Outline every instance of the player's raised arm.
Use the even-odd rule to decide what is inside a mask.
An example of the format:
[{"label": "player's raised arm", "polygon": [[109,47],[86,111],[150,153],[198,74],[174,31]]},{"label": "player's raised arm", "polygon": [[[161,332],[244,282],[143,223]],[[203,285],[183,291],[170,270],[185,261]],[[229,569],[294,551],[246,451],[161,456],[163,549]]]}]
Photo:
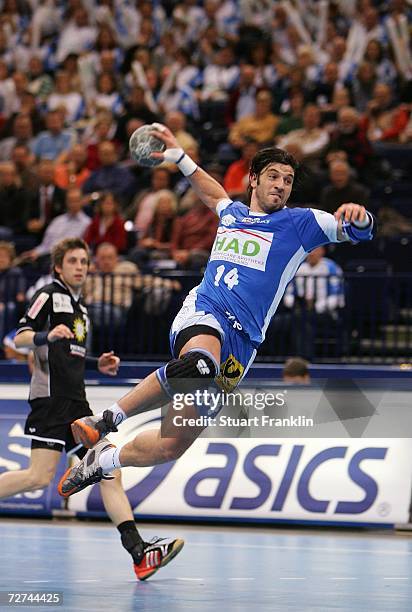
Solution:
[{"label": "player's raised arm", "polygon": [[165,126],[158,123],[153,123],[153,136],[163,141],[166,145],[166,149],[163,153],[155,152],[151,154],[153,158],[162,159],[166,161],[176,163],[183,175],[187,177],[192,187],[202,202],[211,209],[215,211],[218,203],[223,200],[230,200],[229,196],[221,185],[217,181],[201,168],[183,151],[172,132]]}]

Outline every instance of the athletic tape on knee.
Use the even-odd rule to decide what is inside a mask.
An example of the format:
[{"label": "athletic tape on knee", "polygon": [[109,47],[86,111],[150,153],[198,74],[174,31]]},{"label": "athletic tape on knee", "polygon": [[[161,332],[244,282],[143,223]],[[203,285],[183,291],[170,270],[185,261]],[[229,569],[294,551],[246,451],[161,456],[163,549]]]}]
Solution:
[{"label": "athletic tape on knee", "polygon": [[214,357],[209,351],[202,349],[192,349],[179,358],[171,360],[170,362],[156,371],[157,378],[162,388],[169,398],[173,398],[175,393],[189,393],[196,390],[207,388],[217,375],[219,371],[219,367]]}]

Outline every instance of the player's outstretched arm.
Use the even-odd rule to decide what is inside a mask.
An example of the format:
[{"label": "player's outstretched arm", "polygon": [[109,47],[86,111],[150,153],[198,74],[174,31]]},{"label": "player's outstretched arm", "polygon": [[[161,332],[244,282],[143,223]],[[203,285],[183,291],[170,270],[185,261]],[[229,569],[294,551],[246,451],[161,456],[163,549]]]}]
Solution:
[{"label": "player's outstretched arm", "polygon": [[162,159],[166,161],[176,163],[183,175],[187,177],[192,187],[203,203],[210,208],[215,211],[218,203],[225,199],[230,200],[229,196],[221,185],[217,181],[201,168],[183,151],[172,132],[165,126],[158,123],[152,124],[153,130],[153,136],[163,141],[167,149],[163,152],[155,152],[151,154],[153,158]]},{"label": "player's outstretched arm", "polygon": [[26,329],[16,334],[14,341],[17,348],[30,348],[32,349],[46,344],[51,343],[64,339],[71,339],[75,337],[73,333],[65,324],[59,324],[50,331],[33,332],[32,330]]}]

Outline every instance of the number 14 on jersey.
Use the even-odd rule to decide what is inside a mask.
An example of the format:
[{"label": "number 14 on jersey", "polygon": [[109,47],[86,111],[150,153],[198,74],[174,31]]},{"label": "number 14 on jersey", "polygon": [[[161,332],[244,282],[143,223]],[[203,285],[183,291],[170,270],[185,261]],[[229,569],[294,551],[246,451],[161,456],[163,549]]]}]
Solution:
[{"label": "number 14 on jersey", "polygon": [[215,276],[214,283],[215,286],[219,286],[220,281],[223,277],[223,281],[227,286],[230,291],[235,286],[239,284],[238,274],[238,270],[236,267],[231,269],[224,276],[225,270],[225,265],[221,265],[217,267],[217,271]]}]

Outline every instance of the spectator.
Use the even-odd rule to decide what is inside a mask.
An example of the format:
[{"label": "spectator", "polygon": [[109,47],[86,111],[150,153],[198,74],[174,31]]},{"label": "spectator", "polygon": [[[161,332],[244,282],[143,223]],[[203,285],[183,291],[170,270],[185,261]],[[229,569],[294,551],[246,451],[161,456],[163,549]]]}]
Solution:
[{"label": "spectator", "polygon": [[335,92],[342,87],[342,85],[339,79],[338,65],[334,62],[328,62],[324,67],[322,76],[314,85],[309,94],[308,102],[309,101],[317,105],[318,107],[328,109],[332,102]]},{"label": "spectator", "polygon": [[389,85],[382,83],[377,83],[373,91],[373,96],[367,106],[366,114],[361,123],[366,132],[368,137],[371,142],[397,142],[401,133],[406,127],[408,120],[408,113],[405,106],[395,106],[393,102],[393,98],[391,89]]},{"label": "spectator", "polygon": [[372,148],[364,130],[360,125],[360,117],[355,108],[346,106],[338,111],[338,122],[336,128],[332,131],[329,145],[327,151],[327,161],[336,158],[336,154],[342,154],[340,159],[345,159],[351,167],[356,169],[360,177],[371,176],[367,172],[372,169],[373,155]]},{"label": "spectator", "polygon": [[305,261],[299,268],[295,279],[289,286],[284,299],[285,303],[289,308],[293,307],[296,299],[302,299],[307,309],[312,310],[319,314],[327,313],[332,314],[338,309],[344,307],[345,303],[344,296],[344,289],[342,279],[343,273],[341,269],[335,262],[330,259],[325,257],[325,248],[322,246],[315,249],[309,253]]},{"label": "spectator", "polygon": [[127,241],[127,236],[124,224],[124,220],[119,213],[119,206],[117,200],[111,192],[103,192],[96,204],[96,212],[84,235],[84,239],[94,253],[100,244],[105,243],[113,244],[120,253],[126,251]]},{"label": "spectator", "polygon": [[129,95],[126,100],[125,105],[125,111],[120,117],[117,124],[116,139],[120,142],[124,142],[126,135],[126,126],[129,120],[133,119],[137,119],[141,120],[143,124],[150,124],[159,120],[158,115],[151,111],[145,101],[145,93],[144,88],[138,85],[134,85],[131,90]]},{"label": "spectator", "polygon": [[252,139],[256,141],[260,144],[266,143],[272,140],[276,131],[279,121],[279,117],[273,114],[271,110],[272,104],[272,97],[269,91],[263,90],[256,94],[256,108],[254,114],[245,116],[241,119],[233,124],[229,133],[229,141],[231,145],[237,149],[241,148],[247,141],[247,139]]},{"label": "spectator", "polygon": [[294,357],[288,359],[285,363],[282,372],[282,378],[285,383],[289,384],[308,385],[311,383],[311,379],[309,369],[309,362],[299,357]]},{"label": "spectator", "polygon": [[87,167],[87,150],[83,144],[75,144],[65,155],[61,156],[60,163],[56,165],[55,172],[55,184],[62,189],[66,189],[70,187],[76,187],[80,188],[90,175],[90,171]]},{"label": "spectator", "polygon": [[43,103],[47,102],[48,97],[51,93],[53,89],[53,81],[50,75],[45,71],[43,62],[39,55],[32,55],[29,61],[28,70],[29,83],[27,89],[39,102]]},{"label": "spectator", "polygon": [[11,157],[12,151],[17,145],[24,145],[30,148],[32,148],[34,142],[31,119],[29,115],[21,113],[15,116],[13,123],[13,135],[0,141],[0,161],[9,161]]},{"label": "spectator", "polygon": [[353,21],[349,30],[346,51],[346,61],[358,64],[362,59],[367,45],[370,40],[377,40],[382,42],[386,39],[384,29],[379,23],[379,15],[376,9],[371,6],[367,6],[364,10],[357,15]]},{"label": "spectator", "polygon": [[197,198],[194,205],[186,214],[176,218],[173,225],[171,245],[172,256],[178,266],[191,269],[198,269],[205,265],[209,256],[216,235],[216,231],[218,223],[216,215]]},{"label": "spectator", "polygon": [[130,261],[119,260],[118,254],[114,245],[107,243],[101,243],[97,250],[94,264],[94,275],[89,275],[84,290],[86,303],[94,328],[99,329],[109,324],[111,331],[125,324],[127,313],[135,297],[144,297],[144,310],[146,314],[161,314],[167,309],[173,291],[178,291],[182,288],[177,281],[172,281],[156,276],[142,276],[136,264]]},{"label": "spectator", "polygon": [[39,184],[39,178],[33,168],[34,158],[29,148],[23,144],[19,144],[14,147],[11,153],[11,159],[15,165],[22,187],[29,192],[37,191]]},{"label": "spectator", "polygon": [[59,161],[60,155],[70,149],[73,145],[76,139],[74,133],[70,130],[63,129],[64,121],[63,116],[60,110],[52,110],[47,113],[46,120],[46,124],[47,130],[41,133],[37,136],[33,145],[33,152],[38,159],[49,159]]},{"label": "spectator", "polygon": [[240,71],[238,83],[231,89],[226,109],[226,121],[228,125],[243,118],[245,116],[249,116],[255,114],[257,88],[255,84],[255,67],[250,64],[244,64],[240,66]]},{"label": "spectator", "polygon": [[33,262],[42,257],[40,267],[47,267],[49,256],[54,246],[61,240],[68,237],[75,237],[82,238],[86,230],[90,223],[90,218],[82,211],[83,205],[83,199],[81,191],[77,188],[71,188],[66,193],[66,212],[54,218],[47,227],[41,243],[33,249],[22,253],[21,257],[22,261],[28,261]]},{"label": "spectator", "polygon": [[163,81],[162,85],[157,97],[157,102],[160,110],[164,113],[175,111],[179,111],[194,120],[199,119],[199,109],[197,100],[196,89],[201,85],[201,74],[199,68],[193,65],[190,54],[186,49],[181,48],[176,51],[176,61],[170,66],[165,66],[160,73]]},{"label": "spectator", "polygon": [[166,259],[170,257],[170,253],[172,232],[173,225],[177,210],[177,199],[174,193],[167,189],[162,189],[157,191],[154,200],[154,210],[153,219],[145,234],[139,241],[138,245],[138,249],[134,252],[133,259],[143,264],[147,264],[149,260],[153,260]]},{"label": "spectator", "polygon": [[29,205],[29,193],[21,187],[15,164],[12,162],[2,162],[0,165],[0,239],[5,240],[13,240],[18,236],[26,235],[26,223]]},{"label": "spectator", "polygon": [[193,149],[197,150],[198,146],[197,142],[186,129],[186,117],[182,112],[178,111],[171,111],[165,115],[165,119],[164,122],[169,128],[175,136],[179,144],[185,152],[189,149],[193,151]]},{"label": "spectator", "polygon": [[88,14],[81,4],[73,11],[73,17],[66,24],[60,34],[56,56],[56,60],[60,65],[70,53],[75,53],[79,55],[88,50],[94,44],[97,33],[96,28],[90,25]]},{"label": "spectator", "polygon": [[223,184],[224,188],[230,197],[237,199],[246,193],[249,179],[249,174],[250,162],[259,149],[258,144],[252,140],[242,146],[242,152],[241,159],[232,163],[228,168],[225,175]]},{"label": "spectator", "polygon": [[226,46],[215,51],[214,56],[213,63],[206,65],[203,75],[202,99],[205,101],[226,102],[229,96],[229,92],[233,87],[239,76],[239,69],[235,63],[233,50],[231,46]]},{"label": "spectator", "polygon": [[111,191],[116,197],[123,208],[126,207],[134,191],[135,184],[135,180],[132,174],[128,169],[121,166],[118,162],[118,156],[115,145],[109,141],[103,141],[98,146],[98,154],[101,167],[93,171],[89,177],[83,184],[83,193],[88,194],[104,191]]},{"label": "spectator", "polygon": [[120,261],[115,245],[102,242],[97,248],[94,263],[94,270],[97,274],[90,275],[87,279],[84,291],[88,311],[94,326],[99,328],[110,321],[116,328],[121,324],[127,311],[130,307],[133,299],[133,292],[142,286],[142,278],[136,265],[129,261]]},{"label": "spectator", "polygon": [[290,131],[288,134],[277,139],[277,146],[284,148],[291,144],[296,144],[301,147],[305,162],[309,165],[315,168],[319,165],[320,159],[329,142],[329,135],[325,128],[320,127],[320,111],[318,107],[312,104],[307,104],[304,110],[303,117],[303,128]]},{"label": "spectator", "polygon": [[41,131],[45,129],[45,124],[43,112],[42,108],[37,108],[37,102],[35,97],[29,91],[25,91],[21,94],[19,110],[10,115],[3,128],[2,132],[2,136],[7,137],[13,135],[13,123],[17,115],[26,115],[30,117],[32,128],[32,132],[34,136],[37,136]]},{"label": "spectator", "polygon": [[87,148],[87,168],[92,171],[102,167],[98,152],[99,145],[103,142],[109,141],[115,146],[116,150],[120,150],[120,143],[116,136],[116,123],[113,119],[113,115],[108,111],[100,111],[97,116],[95,122],[84,132],[83,141]]},{"label": "spectator", "polygon": [[14,246],[11,242],[0,241],[0,338],[3,338],[6,333],[13,329],[16,323],[16,315],[18,316],[16,310],[18,303],[24,302],[25,297],[24,295],[25,283],[22,271],[17,267],[13,267],[13,261],[16,255]]},{"label": "spectator", "polygon": [[332,213],[342,204],[348,202],[358,202],[366,207],[369,202],[369,192],[367,188],[353,180],[349,164],[345,161],[341,160],[337,160],[330,163],[329,176],[331,184],[323,188],[320,195],[320,206],[322,210]]},{"label": "spectator", "polygon": [[64,112],[65,122],[72,123],[82,118],[85,112],[85,103],[83,97],[77,92],[72,90],[69,72],[61,70],[56,74],[55,81],[55,88],[53,93],[48,97],[47,104],[49,110],[59,110]]},{"label": "spectator", "polygon": [[353,103],[358,112],[362,113],[366,111],[368,103],[372,97],[374,88],[377,81],[375,67],[371,62],[363,61],[359,65],[352,80],[347,84],[350,90]]},{"label": "spectator", "polygon": [[31,195],[30,204],[28,214],[27,228],[30,233],[41,237],[44,230],[56,216],[62,214],[65,208],[66,196],[65,191],[56,185],[55,178],[55,165],[53,161],[48,159],[44,159],[39,162],[38,167],[39,186]]},{"label": "spectator", "polygon": [[379,82],[386,83],[392,87],[395,86],[398,78],[397,72],[395,66],[391,60],[386,56],[382,42],[375,39],[370,39],[365,49],[364,60],[371,63],[374,67],[375,73]]},{"label": "spectator", "polygon": [[171,184],[171,175],[167,168],[160,166],[152,170],[151,175],[151,184],[149,189],[142,191],[137,195],[130,208],[134,216],[134,227],[140,236],[144,236],[148,230],[153,218],[156,202],[157,193],[161,190],[169,189]]},{"label": "spectator", "polygon": [[285,114],[281,115],[279,124],[276,131],[276,136],[279,137],[289,133],[294,130],[303,128],[302,114],[305,101],[303,94],[299,89],[290,96],[289,110]]},{"label": "spectator", "polygon": [[118,88],[115,80],[112,74],[107,72],[102,72],[97,79],[97,91],[92,101],[92,108],[90,109],[91,113],[101,110],[107,110],[112,113],[113,116],[119,116],[123,111],[123,102],[122,98],[118,92]]},{"label": "spectator", "polygon": [[[327,336],[336,333],[340,325],[340,317],[339,312],[345,305],[343,275],[341,268],[332,260],[325,257],[325,248],[321,246],[311,251],[298,269],[295,279],[287,288],[284,299],[284,303],[287,308],[294,309],[292,316],[289,320],[291,327],[290,339],[295,354],[303,355],[306,359],[312,360],[315,355],[315,341],[317,337]],[[282,318],[274,325],[276,326],[282,325]],[[341,347],[337,346],[335,350],[339,351]],[[339,342],[336,334],[335,341]]]}]

